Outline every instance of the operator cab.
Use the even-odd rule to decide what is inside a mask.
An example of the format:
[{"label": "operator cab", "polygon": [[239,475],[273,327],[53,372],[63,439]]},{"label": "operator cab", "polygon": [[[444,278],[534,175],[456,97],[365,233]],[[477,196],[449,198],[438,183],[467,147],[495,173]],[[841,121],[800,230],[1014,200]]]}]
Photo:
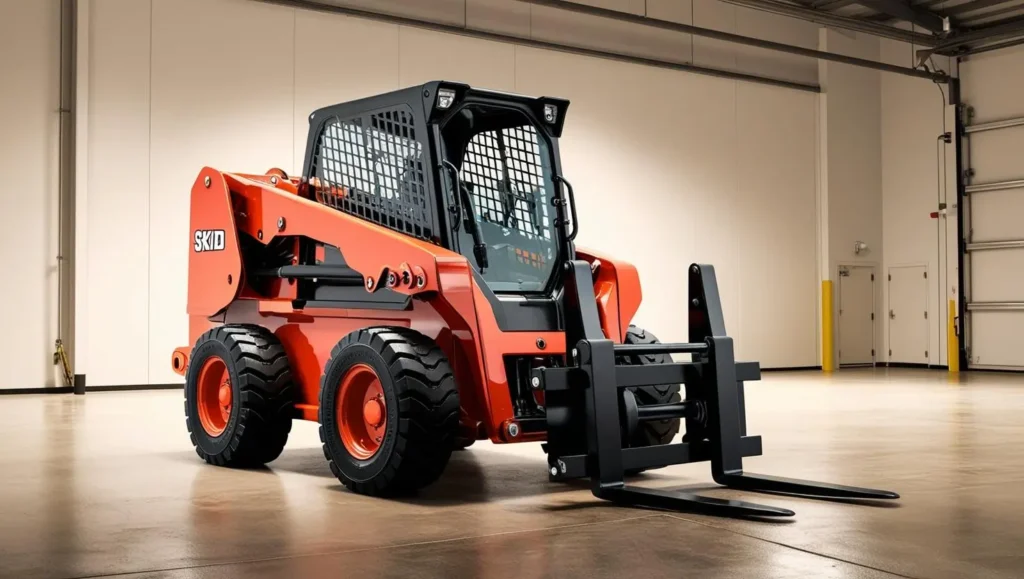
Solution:
[{"label": "operator cab", "polygon": [[[546,97],[537,98],[474,88],[464,84],[438,81],[320,109],[312,114],[303,176],[314,186],[317,201],[399,232],[455,251],[467,257],[482,290],[494,307],[499,326],[506,331],[557,330],[562,326],[558,306],[561,281],[555,267],[574,256],[566,201],[562,193],[563,183],[557,146],[569,101]],[[345,261],[335,248],[328,248],[339,266]]]}]

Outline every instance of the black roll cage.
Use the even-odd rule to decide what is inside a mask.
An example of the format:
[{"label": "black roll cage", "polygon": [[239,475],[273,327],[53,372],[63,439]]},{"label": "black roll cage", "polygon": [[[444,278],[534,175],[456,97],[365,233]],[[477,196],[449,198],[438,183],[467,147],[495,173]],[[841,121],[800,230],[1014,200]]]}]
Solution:
[{"label": "black roll cage", "polygon": [[[466,255],[459,246],[457,218],[459,207],[458,191],[445,191],[444,145],[441,132],[445,124],[466,105],[480,104],[511,109],[523,114],[545,140],[548,146],[555,190],[551,198],[554,206],[557,254],[555,263],[559,264],[575,258],[575,248],[565,228],[570,221],[566,215],[570,200],[566,197],[558,144],[563,128],[569,101],[550,97],[533,97],[472,87],[466,84],[444,81],[433,81],[425,84],[322,108],[311,114],[302,176],[308,180],[317,175],[319,158],[318,150],[326,128],[331,123],[365,118],[369,115],[399,108],[411,112],[416,139],[421,146],[427,193],[434,205],[427,210],[428,227],[434,234],[430,241],[453,251]],[[544,293],[551,298],[561,291],[563,275],[551,275]],[[447,109],[439,109],[439,95],[442,91],[454,92],[454,99]],[[556,116],[551,123],[543,120],[546,106],[555,108]],[[572,223],[574,231],[578,224]]]}]

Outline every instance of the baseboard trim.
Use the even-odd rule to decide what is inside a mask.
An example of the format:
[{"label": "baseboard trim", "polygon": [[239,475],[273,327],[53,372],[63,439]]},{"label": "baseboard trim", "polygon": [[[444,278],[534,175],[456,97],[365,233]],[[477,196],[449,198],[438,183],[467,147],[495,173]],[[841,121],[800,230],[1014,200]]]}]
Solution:
[{"label": "baseboard trim", "polygon": [[139,385],[113,386],[86,386],[86,392],[100,392],[123,391],[135,391],[158,390],[178,390],[183,389],[184,385],[179,382],[174,384],[161,384]]},{"label": "baseboard trim", "polygon": [[41,394],[64,394],[73,393],[73,387],[44,387],[42,388],[26,388],[0,389],[0,395],[18,395]]},{"label": "baseboard trim", "polygon": [[[887,368],[907,368],[926,369],[948,371],[948,365],[934,365],[914,363],[884,362],[880,362],[875,364],[853,365],[845,365],[841,366],[836,370],[878,367]],[[761,368],[761,372],[777,372],[800,371],[818,371],[822,370],[822,366],[798,366],[796,367],[785,367]]]},{"label": "baseboard trim", "polygon": [[974,367],[966,369],[967,371],[974,372],[1004,373],[1009,374],[1019,374],[1024,373],[1024,369],[1019,369],[1007,367],[1000,368],[996,367]]},{"label": "baseboard trim", "polygon": [[822,366],[795,366],[793,367],[783,367],[761,368],[761,372],[777,372],[800,371],[818,371],[822,370]]},{"label": "baseboard trim", "polygon": [[[89,386],[85,388],[86,392],[136,391],[157,390],[178,390],[183,389],[183,384],[162,384],[140,385],[112,386]],[[74,387],[45,387],[43,388],[28,388],[0,389],[0,395],[55,394],[64,394],[75,393]]]},{"label": "baseboard trim", "polygon": [[886,362],[878,364],[879,366],[889,368],[899,368],[922,369],[941,370],[948,371],[948,365],[934,365],[923,363]]}]

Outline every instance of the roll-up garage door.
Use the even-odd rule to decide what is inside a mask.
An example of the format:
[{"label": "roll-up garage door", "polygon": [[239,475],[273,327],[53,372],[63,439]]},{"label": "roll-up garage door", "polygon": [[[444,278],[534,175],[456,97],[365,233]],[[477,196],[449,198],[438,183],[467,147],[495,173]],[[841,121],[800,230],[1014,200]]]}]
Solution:
[{"label": "roll-up garage door", "polygon": [[1024,51],[1018,51],[995,53],[989,58],[969,59],[961,65],[961,74],[965,106],[962,110],[964,122],[963,161],[966,178],[964,207],[965,239],[964,273],[966,309],[963,333],[970,368],[1024,370],[1024,74]]}]

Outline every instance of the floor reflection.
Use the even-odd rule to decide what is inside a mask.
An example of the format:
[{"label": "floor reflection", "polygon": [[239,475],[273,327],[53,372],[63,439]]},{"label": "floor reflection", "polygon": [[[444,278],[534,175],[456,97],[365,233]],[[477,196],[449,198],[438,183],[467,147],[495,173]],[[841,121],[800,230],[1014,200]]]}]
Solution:
[{"label": "floor reflection", "polygon": [[323,456],[315,424],[297,424],[285,453],[266,469],[240,470],[208,466],[192,451],[183,425],[181,392],[91,393],[85,396],[0,397],[0,557],[0,578],[109,576],[120,572],[172,578],[277,577],[516,577],[780,577],[1024,577],[1024,447],[1014,442],[1024,434],[1024,382],[1021,378],[977,373],[950,385],[942,372],[840,371],[829,377],[816,372],[769,374],[747,389],[750,433],[764,436],[764,455],[744,461],[753,472],[892,489],[903,495],[896,508],[731,491],[713,486],[707,464],[670,467],[634,479],[634,484],[754,501],[792,509],[798,516],[782,525],[622,508],[593,498],[586,481],[570,485],[547,482],[544,456],[536,446],[479,444],[455,454],[442,480],[412,497],[389,501],[349,493],[332,475]]}]

